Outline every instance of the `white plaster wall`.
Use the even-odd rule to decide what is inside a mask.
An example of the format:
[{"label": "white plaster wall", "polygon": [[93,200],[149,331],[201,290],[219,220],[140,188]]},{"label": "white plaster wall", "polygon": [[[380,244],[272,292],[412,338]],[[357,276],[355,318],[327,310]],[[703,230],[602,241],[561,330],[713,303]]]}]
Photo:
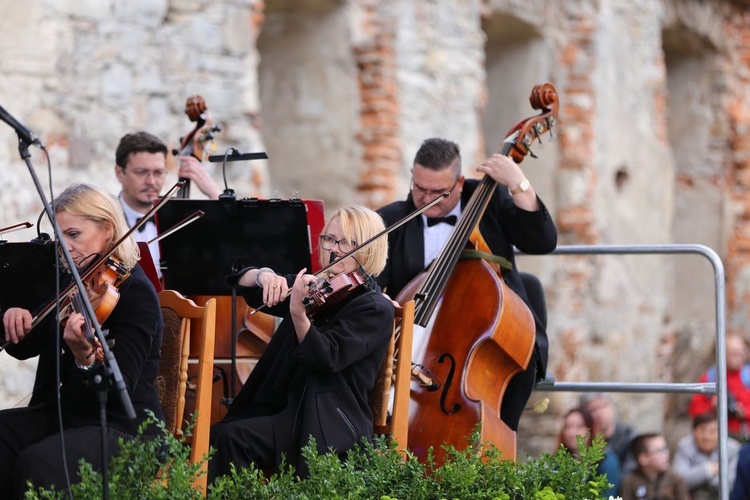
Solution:
[{"label": "white plaster wall", "polygon": [[[0,104],[39,135],[51,154],[53,191],[58,192],[73,181],[95,182],[116,194],[119,190],[113,172],[115,147],[123,134],[144,128],[161,137],[171,148],[179,145],[179,138],[194,127],[182,111],[188,95],[202,94],[214,119],[224,125],[224,131],[217,135],[217,153],[232,145],[244,151],[265,149],[260,132],[252,118],[258,111],[257,87],[248,83],[248,74],[254,75],[257,58],[249,15],[252,0],[229,0],[222,2],[166,0],[124,2],[102,1],[30,0],[22,4],[6,0],[0,1]],[[17,150],[15,133],[0,123],[0,207],[0,228],[26,219],[34,223],[42,205]],[[18,364],[6,354],[0,354],[0,408],[14,405],[31,389],[35,360]],[[229,183],[239,196],[258,195],[251,181],[254,173],[265,174],[266,164],[256,161],[254,165],[233,163],[228,170]],[[32,147],[31,158],[38,174],[46,188],[48,177],[45,158],[38,149]],[[9,241],[26,241],[36,234],[30,229],[5,236]],[[211,164],[207,166],[217,182],[221,182],[221,172]],[[175,172],[167,179],[167,186],[176,181]],[[194,186],[194,197],[201,197]]]},{"label": "white plaster wall", "polygon": [[284,199],[294,195],[325,200],[327,210],[356,199],[355,188],[358,177],[360,153],[355,139],[359,126],[359,91],[352,45],[350,10],[340,5],[324,9],[306,9],[295,6],[267,11],[259,42],[259,49],[262,55],[259,71],[259,78],[264,134],[268,147],[271,176],[270,189]]},{"label": "white plaster wall", "polygon": [[398,23],[396,46],[402,133],[403,170],[402,179],[404,196],[407,190],[412,160],[423,140],[432,137],[444,137],[459,144],[461,148],[464,174],[474,175],[474,169],[480,157],[484,152],[479,133],[481,129],[480,111],[484,104],[484,36],[480,29],[479,18],[480,1],[453,2],[449,7],[436,3],[397,0],[393,2],[392,16]]}]

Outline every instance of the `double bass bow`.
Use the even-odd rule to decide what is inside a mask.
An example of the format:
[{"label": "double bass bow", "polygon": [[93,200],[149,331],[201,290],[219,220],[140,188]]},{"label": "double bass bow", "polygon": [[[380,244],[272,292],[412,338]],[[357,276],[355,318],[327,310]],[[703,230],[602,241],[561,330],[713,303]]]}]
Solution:
[{"label": "double bass bow", "polygon": [[[423,461],[427,458],[429,449],[433,448],[436,462],[441,463],[445,454],[442,444],[464,445],[477,424],[481,424],[480,442],[493,442],[507,457],[515,458],[515,433],[500,418],[502,399],[510,379],[528,366],[535,344],[535,323],[528,306],[503,280],[500,265],[495,262],[477,259],[459,260],[465,249],[492,254],[479,229],[479,223],[497,187],[497,183],[486,174],[467,203],[448,241],[428,270],[417,276],[395,297],[400,304],[415,298],[415,324],[424,328],[418,344],[416,329],[413,361],[433,377],[433,385],[421,384],[411,390],[408,448]],[[542,110],[540,114],[521,121],[508,132],[500,153],[520,163],[530,151],[531,146],[555,126],[559,106],[556,90],[550,83],[534,86],[530,98],[532,108]]]}]

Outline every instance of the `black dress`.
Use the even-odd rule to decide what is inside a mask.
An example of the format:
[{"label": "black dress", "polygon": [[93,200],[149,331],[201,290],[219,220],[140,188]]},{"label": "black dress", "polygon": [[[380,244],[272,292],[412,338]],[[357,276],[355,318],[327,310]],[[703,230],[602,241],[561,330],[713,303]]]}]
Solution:
[{"label": "black dress", "polygon": [[[288,314],[288,300],[267,311],[272,314],[285,316],[271,341],[223,420],[212,427],[211,442],[217,453],[212,457],[209,467],[209,481],[228,472],[231,462],[238,468],[254,463],[256,467],[269,471],[277,471],[284,453],[288,464],[295,466],[299,475],[306,476],[306,466],[299,459],[299,452],[311,436],[315,438],[319,454],[332,448],[341,456],[363,438],[371,439],[373,434],[373,418],[368,403],[368,396],[374,385],[393,329],[394,307],[373,281],[370,290],[364,285],[329,312],[317,314],[303,342],[298,342],[293,323]],[[261,288],[248,288],[245,298],[252,307],[260,305]],[[291,275],[286,278],[291,285],[295,277]]]}]

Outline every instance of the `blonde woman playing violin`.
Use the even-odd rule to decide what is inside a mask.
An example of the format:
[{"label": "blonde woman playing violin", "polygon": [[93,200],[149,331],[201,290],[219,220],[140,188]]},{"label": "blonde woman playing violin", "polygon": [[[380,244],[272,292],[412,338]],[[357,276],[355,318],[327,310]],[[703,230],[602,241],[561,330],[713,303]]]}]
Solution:
[{"label": "blonde woman playing violin", "polygon": [[[329,308],[312,313],[302,301],[310,295],[310,285],[318,279],[304,269],[295,275],[281,276],[266,268],[247,268],[229,279],[241,286],[246,300],[253,307],[270,306],[269,313],[285,317],[268,346],[223,420],[212,427],[211,444],[217,451],[209,463],[209,481],[229,472],[231,463],[238,468],[253,465],[267,471],[277,471],[283,454],[300,476],[306,476],[306,467],[298,453],[312,435],[316,439],[319,452],[324,453],[332,447],[342,458],[352,446],[373,435],[373,420],[368,404],[368,394],[374,386],[393,329],[394,307],[390,300],[384,296],[373,278],[384,269],[387,252],[387,238],[378,238],[370,245],[332,266],[328,271],[334,275],[361,271],[365,282]],[[374,212],[361,206],[348,206],[335,211],[323,231],[319,249],[320,263],[327,265],[384,229],[383,220]]]},{"label": "blonde woman playing violin", "polygon": [[[92,382],[95,375],[104,373],[104,367],[95,354],[97,349],[84,332],[84,315],[71,311],[63,328],[50,313],[32,329],[32,312],[13,306],[4,312],[2,318],[3,337],[10,342],[7,353],[18,359],[39,358],[33,393],[28,407],[0,411],[0,490],[0,498],[21,498],[29,479],[34,485],[66,490],[68,481],[63,465],[67,463],[67,476],[71,482],[78,481],[78,462],[83,457],[99,471],[102,460],[100,414],[97,393]],[[106,406],[108,452],[113,455],[118,449],[118,438],[133,439],[147,409],[163,419],[160,403],[153,382],[158,373],[158,359],[162,336],[163,321],[155,290],[138,264],[138,247],[131,237],[121,242],[112,255],[132,272],[119,286],[119,299],[101,327],[109,332],[107,339],[114,342],[112,349],[136,413],[136,420],[127,419],[117,389],[109,387]],[[128,229],[119,201],[99,188],[88,184],[76,184],[69,187],[54,200],[52,205],[66,245],[77,267],[82,267],[109,251]],[[62,412],[62,434],[58,426],[56,372],[59,360],[60,372],[59,394]],[[146,432],[152,437],[158,431],[153,427]],[[64,462],[60,438],[64,438]]]}]

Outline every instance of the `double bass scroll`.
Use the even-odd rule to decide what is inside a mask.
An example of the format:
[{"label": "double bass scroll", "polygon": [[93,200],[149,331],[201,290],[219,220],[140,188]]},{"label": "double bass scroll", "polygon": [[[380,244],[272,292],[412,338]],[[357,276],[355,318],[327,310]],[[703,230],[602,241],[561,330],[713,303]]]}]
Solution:
[{"label": "double bass scroll", "polygon": [[[185,109],[185,113],[191,122],[196,122],[195,127],[185,136],[180,139],[180,148],[172,151],[174,156],[192,156],[200,161],[204,160],[206,146],[214,140],[214,133],[219,132],[223,129],[220,124],[214,124],[210,117],[206,103],[200,95],[195,95],[187,98]],[[190,197],[190,180],[186,178],[180,178],[184,185],[177,195],[178,198],[186,199]]]}]

